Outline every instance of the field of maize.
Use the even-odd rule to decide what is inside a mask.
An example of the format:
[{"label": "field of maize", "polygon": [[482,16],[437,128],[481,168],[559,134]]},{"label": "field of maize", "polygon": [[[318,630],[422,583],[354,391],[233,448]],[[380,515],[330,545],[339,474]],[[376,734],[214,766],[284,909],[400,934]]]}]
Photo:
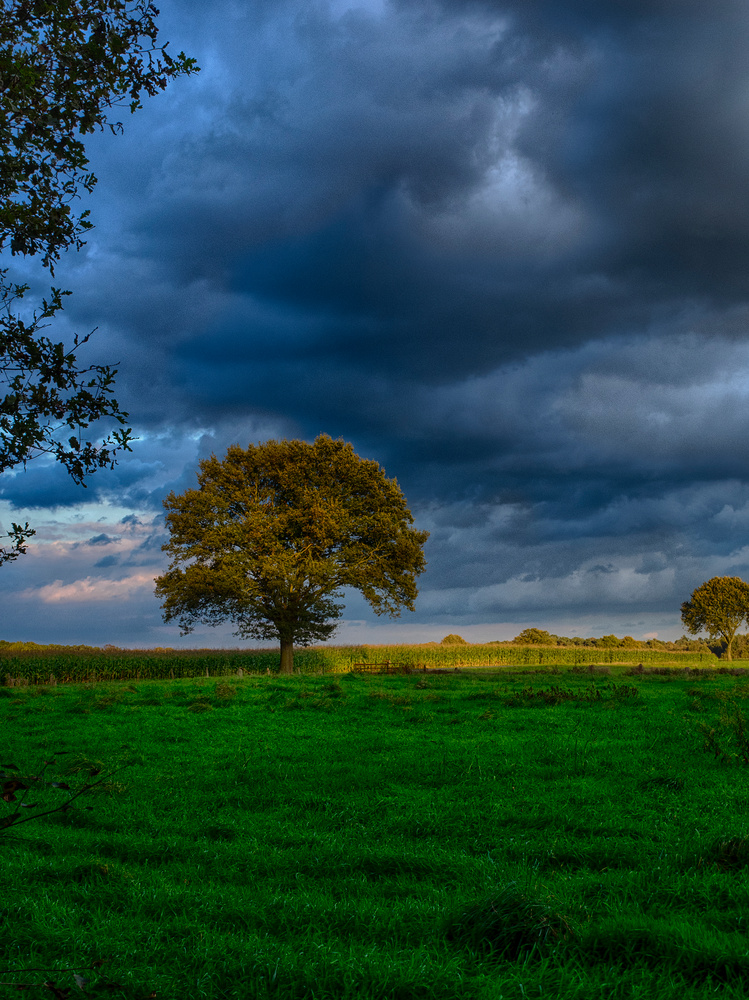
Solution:
[{"label": "field of maize", "polygon": [[[193,650],[136,650],[55,646],[20,649],[11,644],[0,649],[0,685],[9,686],[128,680],[160,680],[197,677],[222,677],[232,675],[278,673],[280,659],[277,647],[257,649]],[[300,649],[294,653],[295,672],[302,674],[346,673],[357,669],[357,664],[389,663],[391,668],[406,670],[493,666],[571,666],[615,663],[656,665],[669,663],[684,666],[716,664],[718,659],[710,653],[641,649],[577,647],[551,647],[487,644],[444,646],[435,643],[422,645],[358,646],[331,646]]]}]

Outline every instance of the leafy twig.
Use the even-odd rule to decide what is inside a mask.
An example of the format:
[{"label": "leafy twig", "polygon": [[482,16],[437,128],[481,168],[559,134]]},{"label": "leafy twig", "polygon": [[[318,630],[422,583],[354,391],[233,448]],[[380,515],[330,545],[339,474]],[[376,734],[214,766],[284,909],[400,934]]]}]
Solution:
[{"label": "leafy twig", "polygon": [[[116,773],[132,765],[128,763],[107,773],[96,782],[87,782],[60,805],[35,814],[26,818],[19,818],[19,809],[24,808],[35,808],[36,803],[26,804],[24,800],[27,792],[32,788],[14,777],[3,782],[1,798],[8,803],[17,801],[15,792],[20,790],[24,792],[15,809],[10,815],[0,820],[0,836],[12,827],[14,830],[24,824],[59,811],[66,811],[70,809],[73,801],[91,789],[110,779]],[[54,764],[57,761],[44,761],[40,777],[32,776],[31,780],[40,781],[47,766]],[[50,782],[51,786],[70,791],[70,786],[64,782]],[[0,764],[0,766],[9,770],[21,771],[15,764]],[[94,768],[89,772],[92,777],[101,773],[101,768]],[[8,778],[4,772],[0,772],[0,778]]]}]

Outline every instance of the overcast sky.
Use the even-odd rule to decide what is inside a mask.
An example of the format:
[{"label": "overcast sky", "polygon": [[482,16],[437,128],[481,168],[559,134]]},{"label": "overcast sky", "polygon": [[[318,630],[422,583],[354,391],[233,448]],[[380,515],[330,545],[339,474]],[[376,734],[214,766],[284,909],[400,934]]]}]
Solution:
[{"label": "overcast sky", "polygon": [[0,484],[2,522],[31,520],[38,532],[25,558],[0,570],[6,639],[128,645],[239,645],[230,628],[198,631],[186,639],[162,623],[152,578],[165,569],[162,499],[194,484],[199,458],[273,437],[341,436],[399,480],[419,527],[431,531],[416,611],[390,623],[352,594],[336,642],[434,641],[453,631],[472,641],[511,638],[529,624],[570,635],[681,636],[680,603],[712,575],[749,576],[749,15],[741,0],[162,0],[162,38],[198,59],[202,73],[176,82],[125,123],[125,136],[96,135],[88,146],[99,185],[87,202],[95,225],[84,251],[66,257],[54,282],[74,292],[55,331],[61,337],[99,327],[85,356],[102,363],[120,362],[118,394],[139,439],[114,472],[99,471],[84,491],[40,460]]}]

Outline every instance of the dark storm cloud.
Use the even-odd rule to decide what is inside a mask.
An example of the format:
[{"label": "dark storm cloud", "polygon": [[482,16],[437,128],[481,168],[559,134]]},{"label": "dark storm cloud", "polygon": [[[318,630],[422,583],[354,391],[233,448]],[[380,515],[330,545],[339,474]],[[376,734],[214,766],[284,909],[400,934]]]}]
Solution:
[{"label": "dark storm cloud", "polygon": [[157,462],[144,462],[136,453],[140,450],[136,443],[133,456],[121,455],[119,463],[114,469],[108,469],[88,478],[84,486],[76,484],[61,465],[39,460],[31,463],[26,470],[20,470],[4,477],[0,489],[0,498],[10,502],[13,508],[34,510],[73,507],[103,499],[118,499],[144,506],[149,505],[151,491],[142,485],[167,471],[163,463]]},{"label": "dark storm cloud", "polygon": [[[438,5],[412,2],[369,18],[365,12],[329,21],[310,7],[292,17],[285,7],[275,28],[285,32],[278,67],[268,64],[268,24],[253,38],[254,17],[234,21],[235,34],[265,66],[262,82],[225,60],[230,86],[205,128],[168,156],[141,226],[159,254],[168,253],[186,282],[209,275],[245,302],[273,304],[277,317],[256,331],[261,365],[266,351],[287,351],[289,326],[312,324],[315,332],[290,354],[390,373],[395,366],[421,379],[442,379],[541,349],[639,330],[654,320],[674,322],[688,301],[730,300],[746,291],[745,116],[740,94],[745,83],[746,21],[731,5],[669,13],[668,6],[620,5],[596,16],[581,5]],[[217,328],[229,318],[219,313],[195,348],[200,354],[237,349],[231,329],[225,342]],[[256,327],[245,327],[251,351]]]},{"label": "dark storm cloud", "polygon": [[[688,6],[616,4],[597,10],[582,4],[433,4],[419,1],[326,18],[323,5],[288,5],[212,18],[207,76],[186,85],[194,105],[190,131],[174,138],[174,127],[160,121],[163,144],[137,154],[151,164],[138,211],[126,209],[141,265],[131,259],[126,292],[115,276],[102,287],[151,359],[156,345],[200,361],[183,367],[182,395],[202,387],[202,365],[230,355],[260,368],[275,358],[392,376],[393,371],[434,382],[485,369],[534,352],[659,326],[684,330],[684,308],[730,302],[745,292],[747,211],[743,194],[747,150],[744,107],[746,20],[734,5]],[[170,383],[170,365],[150,363],[150,377]],[[733,334],[717,315],[714,333]]]},{"label": "dark storm cloud", "polygon": [[119,541],[119,538],[111,537],[105,533],[102,533],[90,538],[85,544],[90,546],[107,545],[115,543]]},{"label": "dark storm cloud", "polygon": [[101,568],[99,569],[110,568],[119,565],[119,557],[115,555],[108,555],[97,561],[93,564],[95,568]]},{"label": "dark storm cloud", "polygon": [[[396,361],[426,375],[454,369],[454,330],[457,324],[473,340],[459,364],[472,367],[480,350],[486,362],[532,342],[537,323],[527,310],[534,283],[522,275],[527,258],[568,249],[582,225],[577,208],[533,176],[533,168],[513,161],[513,136],[530,107],[522,79],[494,53],[505,29],[482,19],[444,24],[439,15],[356,17],[327,21],[311,12],[284,21],[283,58],[269,63],[267,31],[254,38],[252,15],[233,23],[233,33],[266,68],[262,82],[230,62],[234,40],[227,40],[222,93],[208,82],[198,101],[210,102],[210,116],[197,111],[195,135],[180,138],[153,174],[140,220],[129,217],[141,253],[150,243],[155,275],[145,282],[147,268],[130,262],[124,286],[115,279],[90,290],[95,308],[110,300],[143,332],[142,341],[165,343],[177,332],[209,336],[204,316],[185,317],[174,294],[175,315],[152,300],[164,275],[164,258],[190,301],[195,282],[214,300],[213,329],[232,319],[224,312],[234,299],[247,313],[258,300],[271,313],[264,328],[244,327],[247,340],[284,346],[289,326],[315,325],[315,342],[304,341],[303,355],[315,350],[332,365],[342,358],[386,371]],[[236,346],[211,329],[210,340],[216,353]],[[499,225],[486,225],[483,198],[498,215]],[[537,313],[556,309],[555,295]],[[133,280],[140,282],[138,296],[128,292]]]},{"label": "dark storm cloud", "polygon": [[72,480],[61,466],[51,466],[43,463],[29,466],[27,470],[22,470],[12,474],[5,473],[0,490],[0,495],[3,499],[11,501],[14,509],[23,508],[34,510],[45,509],[53,510],[62,506],[74,506],[88,501],[90,493],[85,487],[78,485]]}]

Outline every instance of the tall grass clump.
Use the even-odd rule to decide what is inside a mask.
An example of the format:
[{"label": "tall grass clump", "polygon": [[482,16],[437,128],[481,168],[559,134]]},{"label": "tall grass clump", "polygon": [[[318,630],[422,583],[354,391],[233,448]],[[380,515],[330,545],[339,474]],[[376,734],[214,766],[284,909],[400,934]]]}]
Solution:
[{"label": "tall grass clump", "polygon": [[535,897],[511,882],[500,890],[487,896],[450,917],[445,924],[445,933],[447,940],[457,945],[487,954],[496,960],[526,961],[535,956],[541,956],[551,948],[572,936],[573,932],[566,918],[555,909],[549,896],[545,899]]},{"label": "tall grass clump", "polygon": [[698,723],[698,730],[703,738],[703,748],[724,764],[732,765],[749,766],[749,726],[743,710],[735,698],[721,692],[716,698],[720,705],[719,718],[713,725],[703,722]]}]

